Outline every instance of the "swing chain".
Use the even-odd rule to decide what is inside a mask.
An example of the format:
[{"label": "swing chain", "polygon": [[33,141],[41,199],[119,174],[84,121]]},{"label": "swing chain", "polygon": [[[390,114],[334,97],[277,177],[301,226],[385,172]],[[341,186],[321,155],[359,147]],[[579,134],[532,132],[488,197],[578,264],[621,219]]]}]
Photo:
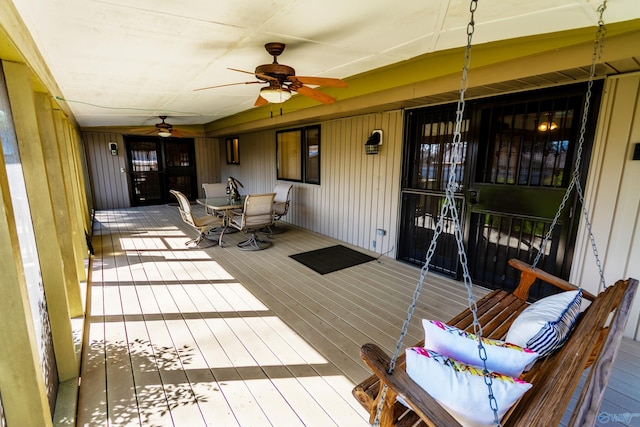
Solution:
[{"label": "swing chain", "polygon": [[[454,201],[454,192],[457,185],[455,181],[455,166],[458,159],[463,157],[457,153],[462,150],[461,143],[461,130],[465,103],[464,95],[468,87],[467,71],[470,66],[472,37],[475,30],[475,20],[474,16],[478,0],[471,0],[470,7],[471,17],[467,29],[467,44],[465,48],[464,61],[460,86],[460,98],[457,105],[456,120],[452,148],[453,154],[452,165],[449,172],[448,183],[446,190],[446,200],[442,207],[429,247],[426,254],[425,262],[422,267],[418,283],[414,291],[411,303],[407,311],[407,316],[403,324],[388,371],[391,374],[395,368],[396,362],[400,352],[404,338],[407,334],[409,325],[414,312],[423,286],[424,280],[429,270],[429,264],[435,252],[437,241],[444,227],[444,221],[447,216],[450,207],[457,223],[457,212]],[[458,249],[465,272],[465,278],[470,277],[466,268],[466,255],[459,241]],[[456,231],[456,238],[460,227],[453,227]],[[474,324],[478,324],[475,320],[475,309],[474,312]],[[472,296],[470,300],[475,305]]]},{"label": "swing chain", "polygon": [[600,278],[601,287],[606,288],[606,283],[601,262],[592,229],[587,208],[584,201],[584,197],[582,187],[580,181],[580,166],[590,108],[590,103],[592,95],[592,89],[597,65],[602,60],[606,28],[603,19],[603,14],[606,9],[607,0],[604,0],[597,10],[599,14],[598,24],[598,28],[594,42],[589,79],[587,83],[587,90],[585,96],[585,103],[582,116],[575,164],[570,183],[566,190],[560,205],[542,242],[534,260],[531,266],[536,267],[541,258],[545,248],[552,235],[554,229],[567,203],[572,190],[575,187],[585,220],[585,225],[587,229],[590,243],[594,255]]},{"label": "swing chain", "polygon": [[[458,253],[463,272],[463,279],[468,295],[468,305],[473,315],[474,332],[478,339],[478,351],[484,366],[484,380],[488,389],[489,404],[494,414],[494,425],[500,426],[497,401],[492,391],[492,379],[486,366],[487,355],[481,339],[482,335],[482,327],[477,316],[477,307],[473,294],[473,285],[469,271],[462,233],[454,195],[457,187],[456,176],[456,166],[463,158],[464,143],[462,143],[462,127],[465,104],[465,93],[468,87],[467,73],[470,66],[472,39],[475,29],[475,14],[478,0],[471,0],[470,5],[471,18],[467,28],[467,43],[464,54],[464,60],[459,90],[460,98],[457,104],[456,120],[451,148],[452,158],[445,194],[445,200],[441,208],[436,226],[421,270],[419,279],[413,294],[412,301],[409,307],[389,366],[388,373],[393,373],[405,337],[426,277],[429,270],[429,264],[435,252],[438,239],[443,230],[445,219],[449,218],[452,222],[458,249]],[[380,416],[387,392],[387,386],[383,385],[379,399],[373,426],[380,427]]]}]

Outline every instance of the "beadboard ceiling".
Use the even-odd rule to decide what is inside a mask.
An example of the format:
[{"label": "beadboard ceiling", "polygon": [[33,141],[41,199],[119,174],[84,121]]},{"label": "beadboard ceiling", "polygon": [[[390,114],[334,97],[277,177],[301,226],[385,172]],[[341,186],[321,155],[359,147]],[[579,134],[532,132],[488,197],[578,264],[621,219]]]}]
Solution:
[{"label": "beadboard ceiling", "polygon": [[[93,0],[12,0],[61,90],[57,96],[66,100],[80,126],[148,126],[158,122],[158,116],[166,114],[173,125],[203,124],[253,108],[261,85],[236,85],[195,92],[196,88],[255,80],[254,76],[233,71],[228,68],[253,71],[257,65],[271,63],[273,58],[263,49],[266,42],[283,42],[287,47],[277,61],[295,68],[297,75],[340,78],[344,79],[428,53],[465,46],[470,3],[466,0],[405,0],[393,3],[387,0]],[[474,43],[482,43],[597,25],[599,0],[484,0],[478,3]],[[612,0],[607,3],[606,22],[617,22],[640,18],[639,0]]]}]

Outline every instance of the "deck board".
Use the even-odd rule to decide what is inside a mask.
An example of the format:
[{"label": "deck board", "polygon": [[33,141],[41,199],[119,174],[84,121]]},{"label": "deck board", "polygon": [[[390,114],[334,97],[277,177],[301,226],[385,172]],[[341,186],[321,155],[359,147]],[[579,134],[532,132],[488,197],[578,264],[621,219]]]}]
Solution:
[{"label": "deck board", "polygon": [[[183,244],[196,233],[183,222],[174,206],[156,206],[96,212],[93,241],[95,252],[91,265],[79,401],[78,426],[361,426],[368,426],[367,415],[351,394],[352,387],[370,374],[359,357],[359,346],[372,341],[392,353],[420,272],[417,268],[386,258],[321,276],[292,259],[288,255],[338,244],[336,240],[290,226],[287,232],[274,236],[272,248],[257,252],[241,252],[234,245],[247,237],[242,232],[225,236],[225,248],[187,249]],[[467,292],[462,284],[437,275],[428,275],[404,344],[410,345],[422,338],[421,318],[448,320],[467,306]],[[612,414],[640,414],[640,344],[624,339],[602,410]],[[640,425],[640,416],[625,424],[613,422],[604,425]],[[487,291],[477,287],[473,291],[477,299]],[[194,205],[195,214],[202,214],[200,206]]]}]

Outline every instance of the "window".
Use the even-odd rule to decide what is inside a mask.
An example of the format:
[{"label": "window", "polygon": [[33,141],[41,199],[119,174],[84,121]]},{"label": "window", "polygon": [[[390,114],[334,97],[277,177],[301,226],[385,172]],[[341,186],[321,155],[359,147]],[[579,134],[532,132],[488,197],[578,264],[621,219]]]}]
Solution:
[{"label": "window", "polygon": [[320,184],[320,125],[276,132],[277,168],[277,179],[302,182],[312,184]]},{"label": "window", "polygon": [[240,164],[239,157],[239,137],[234,137],[232,138],[226,138],[226,160],[227,164]]}]

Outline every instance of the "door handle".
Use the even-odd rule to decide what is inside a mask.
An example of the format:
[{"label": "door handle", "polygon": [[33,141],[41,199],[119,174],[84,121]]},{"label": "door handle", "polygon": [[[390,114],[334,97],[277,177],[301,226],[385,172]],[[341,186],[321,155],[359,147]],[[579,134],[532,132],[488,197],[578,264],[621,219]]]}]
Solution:
[{"label": "door handle", "polygon": [[467,199],[469,204],[473,205],[478,204],[479,200],[479,191],[474,189],[470,189],[467,194]]}]

